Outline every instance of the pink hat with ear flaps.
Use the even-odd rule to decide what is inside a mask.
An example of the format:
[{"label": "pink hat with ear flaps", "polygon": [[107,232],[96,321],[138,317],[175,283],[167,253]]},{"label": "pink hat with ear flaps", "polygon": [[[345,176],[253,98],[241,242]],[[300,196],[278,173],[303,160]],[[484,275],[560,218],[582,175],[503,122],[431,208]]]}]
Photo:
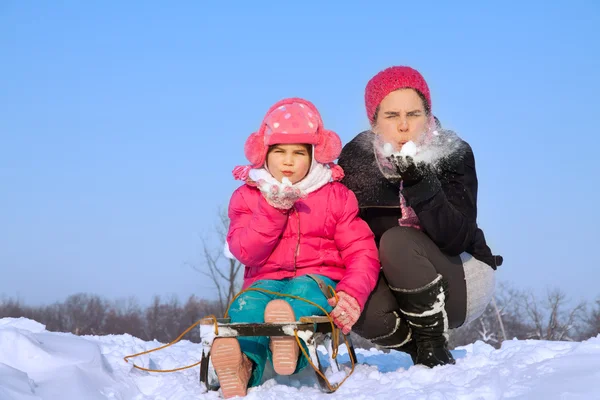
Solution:
[{"label": "pink hat with ear flaps", "polygon": [[299,98],[287,98],[276,103],[267,112],[258,131],[251,134],[246,141],[244,148],[245,155],[252,165],[248,167],[236,167],[233,172],[235,179],[246,180],[249,168],[260,168],[264,165],[269,146],[277,144],[309,144],[314,146],[314,160],[322,164],[328,164],[333,171],[334,180],[339,180],[343,175],[343,170],[332,162],[340,156],[342,148],[341,140],[335,132],[325,129],[320,115],[315,106],[309,101]]}]

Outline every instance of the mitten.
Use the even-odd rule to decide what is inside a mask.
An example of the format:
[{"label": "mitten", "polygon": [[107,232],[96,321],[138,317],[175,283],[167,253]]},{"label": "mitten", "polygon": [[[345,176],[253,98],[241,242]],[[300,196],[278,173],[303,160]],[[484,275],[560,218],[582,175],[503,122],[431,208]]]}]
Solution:
[{"label": "mitten", "polygon": [[428,200],[441,190],[441,184],[430,164],[423,162],[415,163],[413,158],[409,156],[390,156],[389,160],[394,164],[401,179],[401,193],[404,197],[408,206],[413,207],[418,204]]},{"label": "mitten", "polygon": [[360,316],[361,312],[358,301],[350,295],[341,291],[337,293],[338,301],[334,298],[327,299],[330,306],[335,307],[330,314],[335,324],[341,329],[344,334],[348,334]]},{"label": "mitten", "polygon": [[281,184],[270,184],[263,180],[257,182],[258,186],[266,200],[271,206],[283,210],[288,210],[292,208],[296,201],[306,196],[301,190],[292,186],[288,181]]}]

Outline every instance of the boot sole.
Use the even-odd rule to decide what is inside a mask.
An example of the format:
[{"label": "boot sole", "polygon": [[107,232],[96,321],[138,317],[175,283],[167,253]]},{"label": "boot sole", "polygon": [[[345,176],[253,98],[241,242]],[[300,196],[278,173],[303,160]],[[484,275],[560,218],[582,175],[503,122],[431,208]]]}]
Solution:
[{"label": "boot sole", "polygon": [[[271,337],[271,342],[270,344],[272,353],[273,365],[275,372],[280,375],[291,375],[295,372],[300,351],[295,337],[287,336],[281,337]],[[286,323],[295,322],[295,317],[293,309],[286,301],[277,299],[268,303],[265,309],[264,319],[266,323]]]},{"label": "boot sole", "polygon": [[219,381],[224,398],[228,398],[236,396],[246,396],[247,392],[247,381],[245,382],[240,375],[240,369],[243,364],[243,358],[239,343],[236,338],[218,338],[214,340],[211,351],[211,358],[214,369]]}]

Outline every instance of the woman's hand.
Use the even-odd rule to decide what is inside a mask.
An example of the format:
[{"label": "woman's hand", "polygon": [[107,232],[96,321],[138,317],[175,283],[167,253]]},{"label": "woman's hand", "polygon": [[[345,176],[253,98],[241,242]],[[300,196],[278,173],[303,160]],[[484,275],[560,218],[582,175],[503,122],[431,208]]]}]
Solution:
[{"label": "woman's hand", "polygon": [[338,299],[332,298],[328,299],[329,305],[335,307],[330,314],[334,322],[342,331],[346,336],[350,331],[360,316],[361,312],[360,307],[357,300],[353,297],[344,292],[341,291],[337,293]]},{"label": "woman's hand", "polygon": [[387,158],[396,168],[397,172],[401,177],[404,187],[410,187],[422,181],[424,177],[433,174],[430,165],[422,161],[417,164],[411,156],[392,155]]}]

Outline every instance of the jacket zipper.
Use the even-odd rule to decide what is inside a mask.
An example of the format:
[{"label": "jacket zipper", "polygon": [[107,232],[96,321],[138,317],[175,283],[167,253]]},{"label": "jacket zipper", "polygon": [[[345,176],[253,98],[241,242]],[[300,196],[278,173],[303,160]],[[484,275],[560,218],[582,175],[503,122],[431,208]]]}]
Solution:
[{"label": "jacket zipper", "polygon": [[297,265],[297,257],[299,253],[300,245],[300,222],[299,215],[296,208],[294,206],[293,208],[294,212],[298,221],[297,226],[298,233],[297,236],[297,241],[296,248],[294,254],[294,276],[296,275]]}]

